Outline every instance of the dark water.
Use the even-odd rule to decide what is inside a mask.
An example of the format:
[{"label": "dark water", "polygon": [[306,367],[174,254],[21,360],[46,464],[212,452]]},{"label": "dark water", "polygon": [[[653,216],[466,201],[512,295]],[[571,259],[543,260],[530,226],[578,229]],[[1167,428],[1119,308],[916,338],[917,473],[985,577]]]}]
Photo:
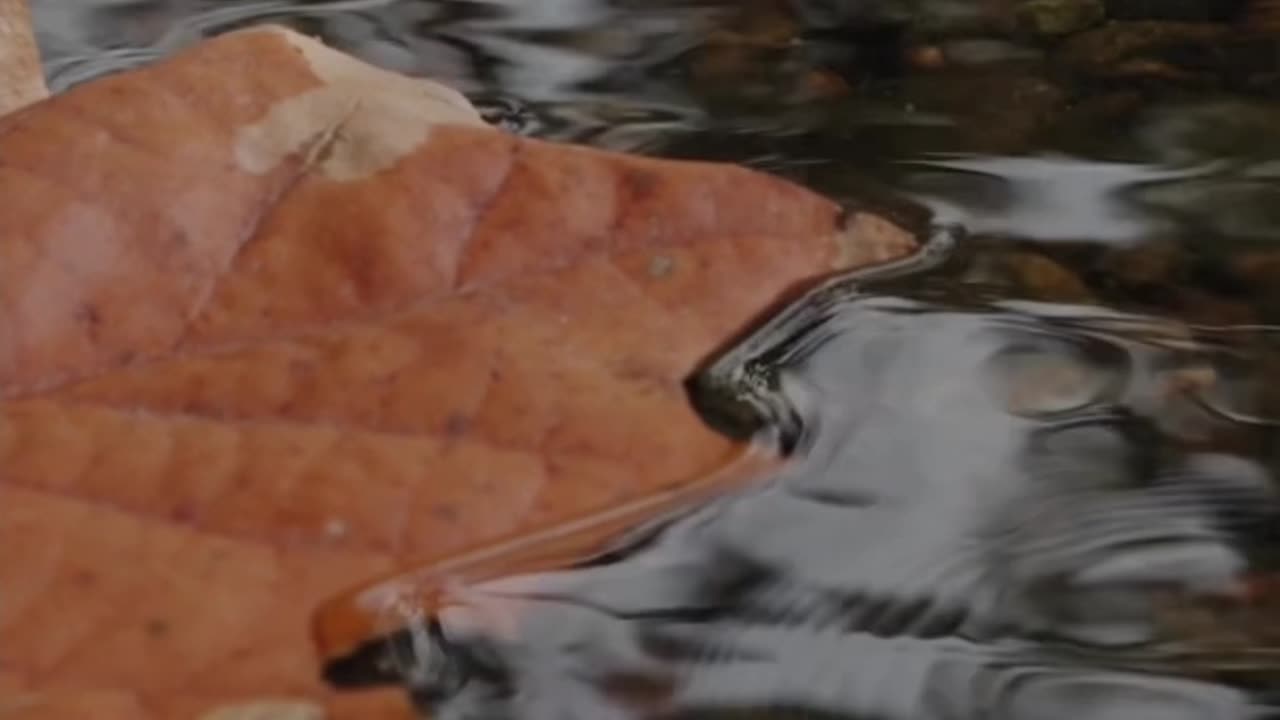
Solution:
[{"label": "dark water", "polygon": [[1085,7],[1089,0],[640,2],[590,0],[243,2],[205,0],[33,2],[54,89],[160,57],[207,35],[262,21],[284,22],[385,67],[451,82],[515,132],[641,153],[742,163],[804,183],[853,206],[870,206],[939,239],[915,272],[897,277],[847,277],[794,302],[724,350],[690,382],[692,402],[713,426],[791,453],[790,464],[762,484],[636,534],[604,559],[580,567],[458,586],[436,618],[388,619],[389,642],[332,677],[374,675],[407,685],[436,718],[823,717],[992,720],[1254,718],[1277,712],[1280,601],[1254,591],[1276,573],[1276,317],[1280,305],[1280,2],[1093,2],[1113,23],[1088,15],[1062,35],[1038,32],[1026,6]]}]

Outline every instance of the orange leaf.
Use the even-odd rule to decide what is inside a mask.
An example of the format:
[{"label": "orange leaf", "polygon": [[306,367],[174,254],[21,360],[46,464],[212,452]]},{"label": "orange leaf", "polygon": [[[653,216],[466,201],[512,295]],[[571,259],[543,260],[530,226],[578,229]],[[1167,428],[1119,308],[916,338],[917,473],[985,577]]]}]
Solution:
[{"label": "orange leaf", "polygon": [[0,119],[0,690],[0,712],[17,717],[246,718],[264,707],[339,717],[396,718],[405,708],[397,696],[329,696],[320,684],[308,616],[325,598],[381,573],[678,486],[713,472],[736,452],[690,411],[680,384],[699,359],[790,285],[815,274],[902,255],[913,241],[865,215],[845,225],[835,204],[786,182],[729,166],[644,159],[514,137],[484,126],[460,94],[369,67],[286,30],[262,28],[224,35],[150,68],[100,79]]}]

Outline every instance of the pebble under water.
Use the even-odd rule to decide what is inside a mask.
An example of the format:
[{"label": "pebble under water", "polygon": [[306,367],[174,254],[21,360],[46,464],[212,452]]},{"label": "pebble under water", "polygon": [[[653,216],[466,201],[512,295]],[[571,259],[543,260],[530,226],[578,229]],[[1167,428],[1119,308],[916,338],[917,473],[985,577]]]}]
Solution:
[{"label": "pebble under water", "polygon": [[769,478],[635,533],[602,558],[572,568],[445,585],[437,611],[389,639],[392,662],[422,710],[436,719],[499,718],[841,717],[894,720],[1243,719],[1277,711],[1261,612],[1248,609],[1250,578],[1267,567],[1258,539],[1274,516],[1277,494],[1268,470],[1238,450],[1242,434],[1269,426],[1247,373],[1218,371],[1266,331],[1255,327],[1197,329],[1171,320],[1090,306],[956,296],[949,283],[911,282],[912,292],[864,291],[865,276],[830,281],[792,303],[713,359],[691,385],[694,402],[709,421],[789,452],[789,460]]}]

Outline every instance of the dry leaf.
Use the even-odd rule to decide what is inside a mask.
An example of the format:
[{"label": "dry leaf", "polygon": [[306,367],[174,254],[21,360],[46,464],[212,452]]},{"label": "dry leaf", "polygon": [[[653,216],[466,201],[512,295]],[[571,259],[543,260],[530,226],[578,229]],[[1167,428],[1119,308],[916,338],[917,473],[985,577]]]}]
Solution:
[{"label": "dry leaf", "polygon": [[98,80],[0,119],[0,637],[0,712],[7,718],[197,718],[284,698],[328,703],[328,717],[391,718],[405,712],[398,695],[331,696],[321,687],[308,634],[308,615],[323,599],[374,574],[687,482],[716,468],[734,449],[689,410],[679,381],[716,344],[794,282],[851,261],[887,260],[910,246],[902,232],[858,252],[833,203],[787,183],[736,167],[637,158],[513,137],[484,126],[456,92],[370,68],[289,31],[267,28],[230,33],[150,68]]}]

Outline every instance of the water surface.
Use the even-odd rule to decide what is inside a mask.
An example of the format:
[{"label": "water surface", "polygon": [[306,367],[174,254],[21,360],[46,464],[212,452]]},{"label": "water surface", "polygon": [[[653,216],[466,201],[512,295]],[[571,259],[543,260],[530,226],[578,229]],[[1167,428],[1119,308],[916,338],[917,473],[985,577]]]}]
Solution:
[{"label": "water surface", "polygon": [[464,718],[846,717],[897,720],[1041,720],[1045,718],[1259,718],[1276,711],[1274,611],[1249,599],[1251,579],[1273,571],[1266,538],[1280,504],[1272,476],[1252,457],[1271,422],[1259,385],[1267,380],[1232,363],[1255,354],[1266,332],[1256,327],[1193,328],[1175,321],[1092,306],[961,295],[947,276],[910,276],[884,286],[844,278],[816,288],[721,353],[695,377],[691,397],[710,423],[790,455],[787,465],[748,487],[686,511],[575,567],[492,578],[445,577],[432,615],[403,622],[389,605],[385,654],[329,668],[331,680],[354,683],[380,661],[433,718]]}]

